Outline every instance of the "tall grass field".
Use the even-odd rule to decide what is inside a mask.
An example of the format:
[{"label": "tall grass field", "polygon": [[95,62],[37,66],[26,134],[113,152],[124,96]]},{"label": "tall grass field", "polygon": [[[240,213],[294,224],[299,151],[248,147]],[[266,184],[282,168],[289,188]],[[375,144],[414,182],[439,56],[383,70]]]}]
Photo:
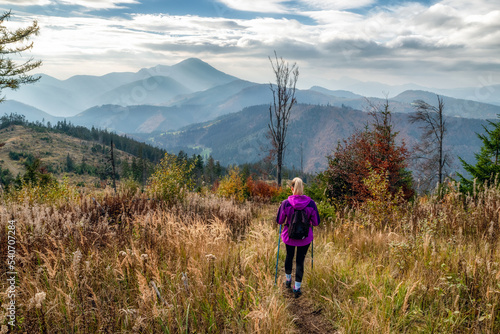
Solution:
[{"label": "tall grass field", "polygon": [[[287,296],[282,285],[285,250],[280,248],[278,285],[274,284],[279,229],[273,220],[279,203],[248,201],[238,202],[211,194],[191,194],[171,206],[135,191],[113,191],[76,192],[59,190],[64,197],[47,201],[20,194],[11,198],[4,196],[0,214],[0,239],[1,287],[0,332],[37,333],[300,333],[305,330],[296,325],[303,315],[292,310],[296,300]],[[496,186],[488,187],[466,198],[451,187],[444,196],[422,196],[407,204],[395,201],[369,202],[356,209],[321,211],[322,223],[314,232],[314,268],[311,268],[311,252],[307,257],[302,299],[309,300],[334,333],[500,333],[500,252],[499,248],[500,214],[500,192]],[[9,325],[8,260],[9,231],[15,226],[15,326]]]}]

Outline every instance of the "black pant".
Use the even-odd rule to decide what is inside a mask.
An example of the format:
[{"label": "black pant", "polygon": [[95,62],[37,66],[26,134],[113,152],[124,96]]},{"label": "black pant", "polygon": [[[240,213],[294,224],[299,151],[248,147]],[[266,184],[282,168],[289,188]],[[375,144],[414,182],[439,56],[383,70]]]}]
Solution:
[{"label": "black pant", "polygon": [[304,269],[304,262],[306,255],[308,249],[310,244],[303,246],[290,246],[285,244],[286,248],[286,253],[287,251],[285,262],[285,274],[292,274],[293,258],[294,258],[295,250],[297,247],[296,262],[296,269],[295,282],[302,282],[302,280]]}]

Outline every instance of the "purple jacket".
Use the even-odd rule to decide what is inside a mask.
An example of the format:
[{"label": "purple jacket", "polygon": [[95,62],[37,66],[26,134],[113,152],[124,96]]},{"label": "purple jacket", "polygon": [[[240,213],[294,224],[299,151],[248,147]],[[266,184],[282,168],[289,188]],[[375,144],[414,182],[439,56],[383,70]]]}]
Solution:
[{"label": "purple jacket", "polygon": [[[291,246],[304,246],[310,244],[313,239],[313,231],[312,226],[319,226],[320,220],[318,210],[314,201],[306,195],[292,195],[282,202],[277,214],[276,223],[281,224],[286,223],[282,231],[281,236],[284,243]],[[309,218],[312,225],[310,228],[309,233],[307,238],[301,240],[289,239],[288,234],[288,225],[290,222],[294,210],[304,210]]]}]

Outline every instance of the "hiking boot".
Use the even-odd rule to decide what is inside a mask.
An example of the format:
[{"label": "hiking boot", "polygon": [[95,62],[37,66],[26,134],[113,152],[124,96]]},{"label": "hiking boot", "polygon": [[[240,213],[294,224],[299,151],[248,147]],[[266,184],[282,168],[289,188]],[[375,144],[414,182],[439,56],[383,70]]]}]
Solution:
[{"label": "hiking boot", "polygon": [[291,289],[291,281],[285,281],[285,286],[287,289]]},{"label": "hiking boot", "polygon": [[295,290],[297,289],[293,289],[293,291],[295,298],[299,298],[302,294],[300,287],[299,289]]}]

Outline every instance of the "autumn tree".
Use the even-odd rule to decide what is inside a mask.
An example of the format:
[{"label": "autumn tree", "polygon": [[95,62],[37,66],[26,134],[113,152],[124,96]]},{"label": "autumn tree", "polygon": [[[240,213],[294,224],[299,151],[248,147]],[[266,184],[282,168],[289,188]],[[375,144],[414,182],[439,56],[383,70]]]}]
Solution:
[{"label": "autumn tree", "polygon": [[469,164],[461,158],[459,158],[465,170],[471,175],[470,179],[458,173],[460,180],[461,190],[465,192],[473,192],[473,187],[475,182],[479,186],[487,182],[494,181],[500,174],[500,121],[496,122],[488,121],[488,124],[493,128],[489,129],[484,125],[485,134],[477,134],[483,143],[480,152],[475,154],[476,160],[476,165]]},{"label": "autumn tree", "polygon": [[276,85],[270,84],[270,88],[273,95],[273,102],[269,108],[270,121],[268,125],[272,146],[271,154],[276,156],[277,176],[277,180],[279,187],[281,184],[283,159],[286,146],[286,138],[291,111],[292,107],[296,104],[295,91],[299,73],[296,63],[290,66],[281,56],[279,59],[275,51],[275,60],[269,57],[276,81]]},{"label": "autumn tree", "polygon": [[339,143],[333,155],[328,156],[328,168],[323,174],[327,184],[326,194],[334,203],[342,205],[353,205],[367,200],[371,195],[365,181],[373,171],[387,176],[388,190],[391,194],[396,194],[401,190],[405,199],[409,198],[413,195],[411,174],[407,169],[407,161],[410,155],[403,141],[400,146],[395,142],[398,132],[394,132],[388,100],[381,106],[370,105],[373,123],[362,130],[358,130],[348,138]]},{"label": "autumn tree", "polygon": [[421,139],[414,149],[415,158],[417,162],[416,168],[422,178],[422,189],[428,189],[434,185],[436,181],[440,186],[443,182],[446,174],[451,162],[451,156],[444,146],[445,135],[447,131],[446,124],[446,120],[444,116],[444,105],[443,98],[437,95],[437,106],[433,106],[422,100],[417,100],[412,103],[416,111],[409,116],[410,123],[419,123],[422,130]]},{"label": "autumn tree", "polygon": [[[15,54],[19,55],[33,47],[33,42],[29,42],[31,38],[39,33],[39,28],[36,20],[30,26],[12,31],[9,31],[5,25],[11,15],[10,11],[0,15],[0,95],[4,88],[14,89],[18,89],[20,85],[33,83],[40,79],[40,77],[26,74],[41,65],[41,61],[36,61],[32,58],[20,63],[16,62],[7,56]],[[0,103],[5,100],[5,96],[0,96]]]}]

